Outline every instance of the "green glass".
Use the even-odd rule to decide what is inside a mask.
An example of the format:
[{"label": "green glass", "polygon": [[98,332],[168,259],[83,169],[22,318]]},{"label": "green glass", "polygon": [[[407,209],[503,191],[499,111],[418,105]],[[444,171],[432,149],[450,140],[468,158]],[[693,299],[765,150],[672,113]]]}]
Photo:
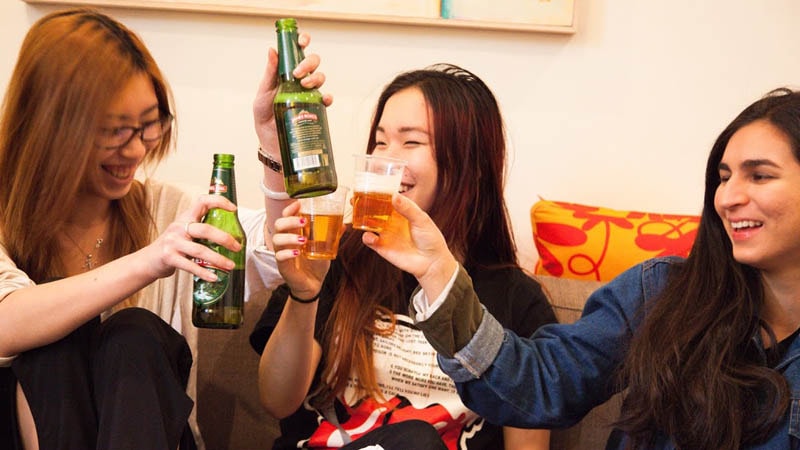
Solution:
[{"label": "green glass", "polygon": [[278,70],[280,82],[273,104],[283,167],[285,189],[291,198],[299,198],[319,196],[333,192],[337,187],[337,179],[325,106],[322,100],[322,94],[316,89],[307,89],[292,75],[292,71],[304,57],[302,49],[298,43],[297,21],[291,17],[276,20],[276,27],[278,46]]},{"label": "green glass", "polygon": [[[202,260],[194,260],[200,265],[218,275],[218,282],[209,282],[195,276],[193,286],[193,298],[192,321],[196,327],[207,328],[238,329],[243,321],[245,268],[246,236],[237,213],[217,208],[208,211],[202,222],[214,226],[228,233],[242,245],[240,252],[233,252],[215,243],[205,240],[198,241],[235,262],[235,268],[231,271],[225,271]],[[234,154],[215,154],[209,190],[209,194],[222,195],[232,202],[237,203],[234,168]]]}]

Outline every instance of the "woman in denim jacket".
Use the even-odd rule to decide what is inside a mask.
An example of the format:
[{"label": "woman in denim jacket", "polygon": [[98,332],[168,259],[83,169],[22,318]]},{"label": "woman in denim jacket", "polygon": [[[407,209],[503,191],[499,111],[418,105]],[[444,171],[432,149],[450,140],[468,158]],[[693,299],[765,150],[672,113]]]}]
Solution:
[{"label": "woman in denim jacket", "polygon": [[[798,448],[800,373],[800,343],[796,339],[800,320],[800,93],[779,88],[745,109],[718,137],[707,162],[704,206],[698,236],[688,259],[652,259],[626,271],[591,296],[578,323],[543,326],[532,338],[521,338],[504,329],[483,309],[464,270],[459,267],[432,221],[408,199],[395,195],[395,209],[410,220],[409,234],[364,234],[363,242],[389,261],[416,276],[423,290],[413,297],[412,314],[438,353],[440,365],[456,382],[461,397],[469,407],[496,423],[519,427],[565,427],[573,424],[616,392],[626,390],[622,416],[610,448],[759,449]],[[278,256],[283,266],[292,258],[288,253]]]}]

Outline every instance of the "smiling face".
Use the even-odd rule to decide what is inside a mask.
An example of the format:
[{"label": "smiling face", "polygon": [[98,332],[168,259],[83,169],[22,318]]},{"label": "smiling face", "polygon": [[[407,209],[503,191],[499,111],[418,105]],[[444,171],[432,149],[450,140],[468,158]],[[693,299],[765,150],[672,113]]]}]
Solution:
[{"label": "smiling face", "polygon": [[[88,166],[82,191],[89,195],[111,200],[118,199],[127,194],[133,181],[137,169],[142,162],[148,150],[158,145],[158,142],[144,144],[140,138],[137,133],[130,142],[118,149],[109,149],[97,144]],[[101,124],[104,133],[113,133],[117,127],[139,127],[146,123],[159,119],[158,101],[150,78],[144,72],[133,76],[110,106]]]},{"label": "smiling face", "polygon": [[719,165],[720,183],[716,191],[714,202],[716,211],[721,218],[732,245],[734,258],[739,262],[767,271],[800,267],[800,183],[800,164],[795,157],[788,139],[778,128],[766,121],[760,120],[740,128],[729,140]]},{"label": "smiling face", "polygon": [[431,124],[430,111],[421,90],[415,87],[410,87],[397,92],[387,100],[376,131],[373,154],[393,157],[408,161],[402,180],[401,193],[411,199],[423,210],[428,212],[435,198],[438,175],[437,165],[434,157],[433,128]]}]

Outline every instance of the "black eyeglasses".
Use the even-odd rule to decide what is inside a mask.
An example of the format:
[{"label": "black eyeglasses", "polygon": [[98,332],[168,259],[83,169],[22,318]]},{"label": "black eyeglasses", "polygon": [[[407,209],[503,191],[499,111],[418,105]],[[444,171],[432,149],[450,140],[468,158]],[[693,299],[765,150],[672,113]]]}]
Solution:
[{"label": "black eyeglasses", "polygon": [[173,115],[167,115],[156,120],[145,122],[139,127],[133,127],[127,126],[108,128],[101,128],[98,138],[97,144],[103,148],[109,150],[118,150],[126,147],[137,135],[145,145],[157,142],[170,130],[173,119]]}]

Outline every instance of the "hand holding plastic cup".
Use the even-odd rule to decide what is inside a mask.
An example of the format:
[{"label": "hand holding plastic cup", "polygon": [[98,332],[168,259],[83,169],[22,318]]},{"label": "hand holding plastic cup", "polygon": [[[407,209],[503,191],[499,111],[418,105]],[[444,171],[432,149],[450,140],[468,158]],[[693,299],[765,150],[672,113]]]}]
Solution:
[{"label": "hand holding plastic cup", "polygon": [[299,199],[300,205],[300,216],[306,219],[306,223],[300,232],[307,240],[305,245],[301,248],[301,252],[307,259],[330,260],[335,259],[338,251],[339,241],[343,231],[343,219],[349,188],[345,186],[339,185],[336,191],[325,195]]},{"label": "hand holding plastic cup", "polygon": [[381,232],[389,219],[393,209],[391,202],[392,195],[399,191],[404,170],[407,164],[404,160],[373,155],[359,154],[355,156],[355,178],[353,192],[353,215],[352,224],[353,228],[377,233]]}]

